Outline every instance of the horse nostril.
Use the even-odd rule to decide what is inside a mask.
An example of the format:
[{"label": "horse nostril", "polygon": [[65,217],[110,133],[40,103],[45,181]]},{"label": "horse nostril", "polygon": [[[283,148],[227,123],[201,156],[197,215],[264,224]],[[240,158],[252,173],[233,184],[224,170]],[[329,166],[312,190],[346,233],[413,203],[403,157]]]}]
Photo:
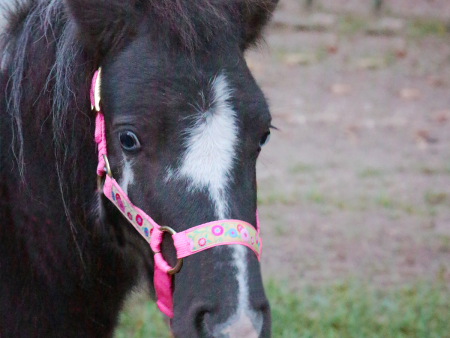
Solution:
[{"label": "horse nostril", "polygon": [[205,337],[209,336],[207,330],[208,332],[206,325],[206,319],[209,315],[209,311],[206,308],[202,307],[198,307],[200,308],[196,309],[194,314],[193,315],[193,324],[195,328],[195,330],[198,335],[198,337]]},{"label": "horse nostril", "polygon": [[262,302],[257,306],[256,310],[261,312],[265,318],[268,315],[270,315],[270,305],[268,301],[269,300],[266,300]]}]

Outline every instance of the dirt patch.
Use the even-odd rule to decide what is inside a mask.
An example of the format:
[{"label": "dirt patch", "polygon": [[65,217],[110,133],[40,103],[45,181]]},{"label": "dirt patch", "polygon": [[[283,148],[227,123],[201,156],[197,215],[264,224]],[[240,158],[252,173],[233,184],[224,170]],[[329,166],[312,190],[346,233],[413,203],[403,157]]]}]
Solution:
[{"label": "dirt patch", "polygon": [[[279,128],[263,151],[258,164],[259,206],[263,229],[264,249],[262,261],[264,275],[288,280],[294,286],[305,283],[327,282],[351,277],[366,280],[376,285],[397,284],[422,279],[444,278],[450,282],[450,40],[449,33],[438,35],[430,33],[419,37],[406,37],[402,35],[370,35],[363,28],[347,34],[329,29],[304,31],[272,26],[268,32],[265,45],[247,55],[249,65],[270,103],[274,125]],[[285,2],[279,11],[292,11],[293,3]],[[442,4],[442,15],[450,6]]]}]

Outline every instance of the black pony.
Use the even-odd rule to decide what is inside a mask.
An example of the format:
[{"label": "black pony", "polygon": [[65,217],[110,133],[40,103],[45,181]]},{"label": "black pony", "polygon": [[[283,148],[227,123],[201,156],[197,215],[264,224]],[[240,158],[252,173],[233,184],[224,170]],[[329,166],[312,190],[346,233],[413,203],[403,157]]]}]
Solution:
[{"label": "black pony", "polygon": [[[0,111],[0,337],[111,337],[123,302],[134,286],[144,281],[153,294],[153,255],[148,245],[110,202],[96,190],[96,145],[94,141],[94,114],[91,110],[89,98],[90,82],[98,67],[102,66],[101,105],[105,115],[109,162],[114,176],[133,202],[159,223],[180,231],[216,219],[239,219],[255,225],[256,197],[255,164],[262,145],[268,140],[271,119],[265,99],[246,65],[243,52],[256,41],[274,9],[277,0],[26,0],[8,11],[7,27],[1,42]],[[258,260],[251,250],[240,244],[213,248],[185,258],[182,271],[174,277],[174,318],[170,321],[174,337],[270,337],[270,309],[263,289]],[[173,266],[176,258],[171,238],[163,240],[162,253]]]}]

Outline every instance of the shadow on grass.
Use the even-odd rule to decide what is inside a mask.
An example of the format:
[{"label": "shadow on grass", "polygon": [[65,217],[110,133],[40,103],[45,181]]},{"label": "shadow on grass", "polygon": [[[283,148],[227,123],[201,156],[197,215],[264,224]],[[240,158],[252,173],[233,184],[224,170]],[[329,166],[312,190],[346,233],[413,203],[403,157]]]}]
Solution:
[{"label": "shadow on grass", "polygon": [[[271,304],[272,316],[272,338],[303,338],[312,337],[317,338],[346,337],[350,338],[373,337],[392,338],[396,337],[421,338],[448,337],[450,330],[450,323],[448,315],[450,311],[450,291],[444,282],[437,282],[433,284],[419,283],[410,286],[394,287],[388,290],[375,290],[372,286],[355,282],[349,282],[324,286],[306,286],[294,293],[287,291],[288,289],[283,283],[271,281],[266,284],[266,292]],[[120,325],[115,334],[115,338],[135,337],[160,338],[171,337],[154,303],[140,295],[129,302],[120,318]]]}]

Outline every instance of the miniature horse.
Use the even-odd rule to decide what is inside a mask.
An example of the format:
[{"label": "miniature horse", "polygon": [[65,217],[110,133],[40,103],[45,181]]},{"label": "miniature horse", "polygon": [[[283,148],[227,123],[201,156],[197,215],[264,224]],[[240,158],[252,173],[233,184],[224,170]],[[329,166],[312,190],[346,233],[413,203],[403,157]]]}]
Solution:
[{"label": "miniature horse", "polygon": [[[266,101],[246,65],[243,53],[258,40],[276,5],[277,0],[25,0],[7,11],[7,25],[1,43],[0,110],[0,337],[111,337],[125,298],[136,285],[144,281],[154,296],[153,274],[154,260],[150,248],[123,216],[96,187],[97,150],[94,140],[94,118],[89,99],[91,79],[98,67],[102,67],[101,107],[105,117],[105,131],[112,174],[131,201],[159,223],[181,231],[206,222],[223,219],[237,219],[256,225],[256,160],[270,133],[271,119]],[[269,337],[271,328],[270,309],[263,288],[258,260],[251,250],[241,244],[215,247],[185,258],[182,270],[173,279],[173,317],[170,324],[174,337]],[[163,236],[162,254],[172,267],[176,261],[176,253],[170,236]]]}]

